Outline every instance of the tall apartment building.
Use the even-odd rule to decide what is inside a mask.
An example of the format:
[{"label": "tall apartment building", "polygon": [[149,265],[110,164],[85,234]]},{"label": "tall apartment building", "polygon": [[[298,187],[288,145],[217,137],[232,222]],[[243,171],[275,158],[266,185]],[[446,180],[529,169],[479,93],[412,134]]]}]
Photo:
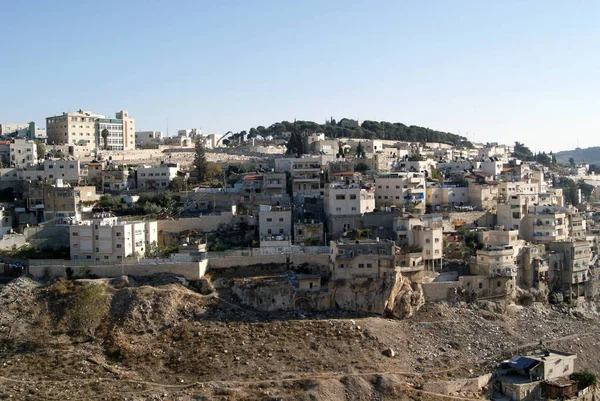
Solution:
[{"label": "tall apartment building", "polygon": [[143,257],[146,251],[151,245],[156,243],[158,238],[157,221],[143,222],[119,222],[116,217],[98,217],[70,227],[70,252],[72,260],[85,260],[108,263],[120,262],[129,257]]},{"label": "tall apartment building", "polygon": [[[116,113],[114,118],[108,118],[103,115],[95,114],[89,111],[80,110],[76,112],[66,112],[61,115],[46,118],[46,130],[49,144],[53,144],[83,146],[89,149],[124,150],[131,150],[135,149],[135,120],[129,116],[128,111],[121,111]],[[102,133],[105,128],[108,132],[108,136],[103,138]]]}]

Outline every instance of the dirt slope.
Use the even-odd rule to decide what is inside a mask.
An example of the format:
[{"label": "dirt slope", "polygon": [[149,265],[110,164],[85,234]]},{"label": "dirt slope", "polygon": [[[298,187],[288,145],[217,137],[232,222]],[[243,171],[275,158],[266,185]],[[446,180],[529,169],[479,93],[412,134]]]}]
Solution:
[{"label": "dirt slope", "polygon": [[[398,320],[339,312],[306,316],[294,313],[264,314],[243,308],[229,298],[222,300],[217,293],[201,295],[165,276],[145,282],[114,280],[84,280],[43,286],[26,279],[18,279],[0,290],[0,394],[18,399],[68,399],[191,400],[212,399],[235,400],[362,400],[431,399],[440,397],[413,390],[425,381],[475,376],[492,368],[498,361],[542,340],[550,347],[578,353],[577,369],[589,368],[600,373],[600,353],[596,348],[599,334],[597,320],[578,315],[574,316],[539,304],[526,308],[485,302],[475,309],[464,305],[427,304],[410,319]],[[396,356],[390,359],[381,353],[388,348],[394,349]],[[461,394],[458,398],[479,397],[475,394]]]}]

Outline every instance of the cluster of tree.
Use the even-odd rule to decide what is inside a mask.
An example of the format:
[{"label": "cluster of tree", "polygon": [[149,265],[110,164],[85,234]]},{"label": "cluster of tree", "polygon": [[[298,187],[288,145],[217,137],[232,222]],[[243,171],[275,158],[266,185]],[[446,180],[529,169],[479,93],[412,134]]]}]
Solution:
[{"label": "cluster of tree", "polygon": [[592,193],[594,189],[594,186],[586,183],[582,180],[576,182],[570,178],[564,177],[560,177],[557,179],[553,179],[553,186],[557,188],[563,188],[563,195],[565,200],[568,204],[576,206],[580,203],[579,200],[579,190],[581,190],[581,195],[582,201],[587,201],[592,202],[596,200],[592,197]]},{"label": "cluster of tree", "polygon": [[591,164],[589,165],[588,174],[600,174],[600,165],[595,164]]},{"label": "cluster of tree", "polygon": [[179,201],[177,197],[172,195],[172,193],[165,191],[166,192],[150,193],[142,193],[136,203],[129,204],[125,204],[120,196],[104,195],[99,202],[99,206],[110,209],[115,215],[155,215],[172,211]]},{"label": "cluster of tree", "polygon": [[556,158],[552,152],[546,154],[546,152],[539,152],[535,154],[525,145],[517,141],[515,143],[514,150],[511,156],[515,157],[523,161],[528,161],[537,162],[543,165],[548,166],[552,164],[556,164]]},{"label": "cluster of tree", "polygon": [[208,162],[206,156],[205,148],[202,141],[198,140],[195,145],[195,155],[193,165],[196,178],[199,183],[208,183],[212,186],[220,186],[223,176],[222,168],[217,164],[212,162]]},{"label": "cluster of tree", "polygon": [[[232,144],[240,142],[243,138],[250,140],[259,136],[263,137],[283,138],[283,132],[297,133],[300,135],[316,133],[323,133],[330,138],[359,138],[392,140],[412,142],[437,142],[466,147],[472,147],[471,143],[464,137],[455,134],[443,132],[417,126],[408,126],[401,123],[380,122],[367,120],[363,122],[361,126],[357,124],[345,124],[346,118],[337,122],[332,119],[324,124],[320,124],[310,121],[297,121],[291,122],[285,121],[274,123],[268,127],[260,126],[236,133],[230,136],[227,143],[223,140],[224,144]],[[292,146],[293,150],[297,150],[296,146]]]}]

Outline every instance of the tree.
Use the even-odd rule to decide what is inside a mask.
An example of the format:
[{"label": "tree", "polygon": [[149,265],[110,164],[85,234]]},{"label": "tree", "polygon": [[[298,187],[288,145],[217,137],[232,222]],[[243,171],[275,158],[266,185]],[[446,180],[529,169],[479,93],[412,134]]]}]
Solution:
[{"label": "tree", "polygon": [[586,388],[590,386],[595,386],[597,382],[597,376],[593,373],[589,371],[585,370],[586,371],[576,372],[571,375],[571,379],[577,382],[580,389]]},{"label": "tree", "polygon": [[231,144],[231,140],[227,139],[223,139],[222,142],[223,145],[228,146]]},{"label": "tree", "polygon": [[36,149],[38,157],[39,158],[45,158],[46,154],[46,147],[44,143],[39,140],[35,139],[34,142],[36,145]]},{"label": "tree", "polygon": [[512,154],[512,156],[524,161],[532,161],[534,160],[534,156],[530,149],[523,144],[517,141],[518,142],[515,142],[514,150]]},{"label": "tree", "polygon": [[195,145],[195,156],[193,165],[198,177],[198,181],[201,182],[205,181],[207,179],[206,174],[207,176],[207,161],[203,142],[198,138]]},{"label": "tree", "polygon": [[575,167],[575,161],[573,157],[570,157],[568,160],[570,168],[571,167]]},{"label": "tree", "polygon": [[216,180],[219,184],[222,179],[223,170],[222,169],[219,165],[213,162],[209,162],[206,164],[205,181],[211,181]]},{"label": "tree", "polygon": [[365,151],[363,146],[362,143],[363,142],[359,142],[357,146],[356,153],[357,157],[363,159],[365,155]]},{"label": "tree", "polygon": [[103,138],[104,142],[104,148],[107,149],[108,149],[108,140],[109,132],[105,127],[101,132],[101,137]]},{"label": "tree", "polygon": [[170,183],[170,189],[174,192],[180,192],[184,190],[185,190],[186,184],[185,178],[180,176],[177,176],[172,179]]},{"label": "tree", "polygon": [[355,172],[359,172],[363,173],[369,170],[369,166],[367,164],[363,162],[360,162],[355,165],[354,170]]}]

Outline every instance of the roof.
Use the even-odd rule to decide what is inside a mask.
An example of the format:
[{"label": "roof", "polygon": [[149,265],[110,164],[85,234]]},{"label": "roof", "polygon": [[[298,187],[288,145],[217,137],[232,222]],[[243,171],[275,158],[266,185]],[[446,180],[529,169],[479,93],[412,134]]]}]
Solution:
[{"label": "roof", "polygon": [[510,359],[507,363],[510,367],[516,370],[525,372],[530,370],[540,364],[540,361],[530,358],[517,355]]},{"label": "roof", "polygon": [[254,180],[261,180],[263,179],[263,175],[259,175],[253,174],[255,175],[248,175],[244,176],[243,180],[245,181]]}]

